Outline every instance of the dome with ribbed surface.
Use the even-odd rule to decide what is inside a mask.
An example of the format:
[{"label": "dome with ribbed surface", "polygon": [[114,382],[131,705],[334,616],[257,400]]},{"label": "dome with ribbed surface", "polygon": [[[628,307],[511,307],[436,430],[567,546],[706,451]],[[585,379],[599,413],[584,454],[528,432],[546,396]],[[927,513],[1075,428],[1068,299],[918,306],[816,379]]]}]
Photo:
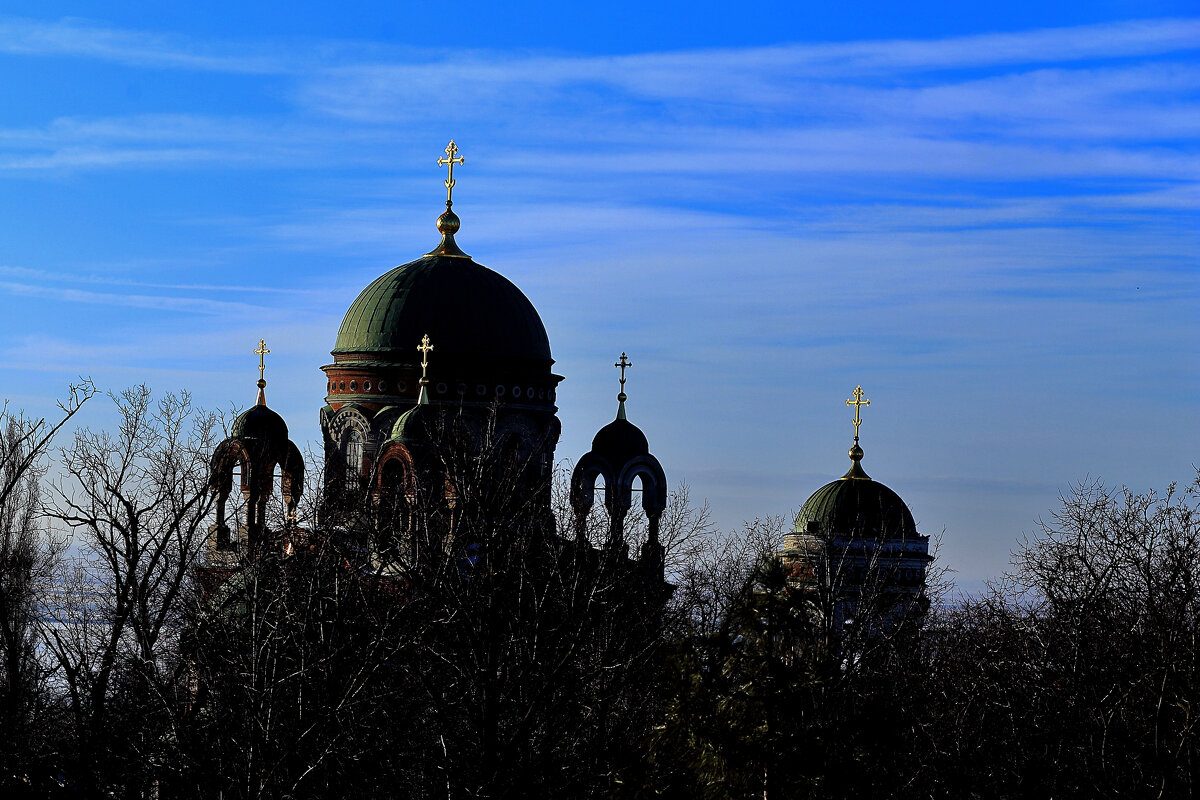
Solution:
[{"label": "dome with ribbed surface", "polygon": [[900,538],[918,536],[915,521],[907,505],[896,492],[867,476],[860,463],[863,453],[856,441],[849,454],[853,463],[846,475],[821,487],[805,502],[796,518],[794,532],[806,533],[814,526],[818,532],[868,537]]},{"label": "dome with ribbed surface", "polygon": [[439,356],[505,359],[548,368],[552,361],[546,330],[534,306],[518,288],[506,278],[464,256],[431,254],[389,271],[372,282],[350,306],[339,329],[333,354],[365,353],[375,360],[411,363],[415,354],[415,344],[427,334],[436,345]]}]

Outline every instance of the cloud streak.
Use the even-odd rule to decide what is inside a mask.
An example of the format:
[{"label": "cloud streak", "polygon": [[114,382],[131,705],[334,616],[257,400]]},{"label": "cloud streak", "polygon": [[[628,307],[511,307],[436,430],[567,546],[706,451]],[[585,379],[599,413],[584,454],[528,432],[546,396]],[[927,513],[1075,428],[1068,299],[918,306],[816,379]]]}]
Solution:
[{"label": "cloud streak", "polygon": [[0,281],[0,292],[14,296],[62,302],[138,308],[150,310],[193,313],[210,315],[265,314],[270,310],[263,306],[239,302],[222,301],[193,297],[181,297],[120,293],[109,293],[44,286],[12,281]]},{"label": "cloud streak", "polygon": [[[265,116],[220,116],[207,110],[97,118],[59,117],[41,126],[0,128],[0,171],[30,175],[86,170],[395,169],[395,149],[427,138],[434,125],[423,114],[451,86],[457,93],[452,125],[466,137],[488,142],[485,162],[496,183],[476,186],[483,205],[497,205],[490,184],[510,198],[575,194],[595,198],[593,213],[579,217],[594,236],[623,223],[613,204],[647,206],[669,227],[693,212],[697,197],[718,190],[737,203],[737,176],[757,176],[745,199],[769,197],[777,215],[790,208],[810,213],[807,201],[797,206],[788,195],[798,191],[822,194],[834,203],[811,214],[811,227],[828,232],[878,226],[907,229],[1090,223],[1137,225],[1158,211],[1191,214],[1200,177],[1200,69],[1189,56],[1200,47],[1200,20],[1159,20],[922,41],[876,41],[592,57],[512,56],[500,53],[390,53],[378,47],[321,44],[340,53],[333,67],[315,65],[276,41],[267,60],[240,60],[234,48],[71,21],[46,23],[0,21],[0,49],[23,55],[67,55],[113,60],[139,68],[286,74],[294,107]],[[270,238],[379,241],[370,216],[380,214],[374,197],[372,211],[340,209],[311,225],[294,219],[264,226]],[[1109,180],[1099,189],[1068,188],[1064,197],[1024,198],[1018,183]],[[931,187],[936,203],[892,187],[914,179],[955,185],[954,196]],[[829,195],[829,187],[872,197],[871,205]],[[714,215],[729,220],[760,213],[748,208]]]},{"label": "cloud streak", "polygon": [[84,19],[70,18],[52,22],[15,18],[0,18],[0,52],[29,56],[67,56],[93,59],[137,67],[261,74],[284,72],[282,63],[268,56],[231,52],[232,47],[218,48],[197,45],[184,37],[124,30],[101,25]]}]

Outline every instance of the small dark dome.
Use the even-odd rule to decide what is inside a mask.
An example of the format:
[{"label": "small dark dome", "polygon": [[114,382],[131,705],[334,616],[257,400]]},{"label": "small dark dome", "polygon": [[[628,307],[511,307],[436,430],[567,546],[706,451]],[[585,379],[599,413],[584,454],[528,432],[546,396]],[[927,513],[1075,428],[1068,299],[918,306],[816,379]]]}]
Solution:
[{"label": "small dark dome", "polygon": [[439,358],[499,359],[548,370],[552,359],[546,330],[534,306],[520,290],[506,278],[464,256],[431,254],[389,271],[368,285],[350,306],[339,329],[333,354],[367,353],[376,359],[407,364],[416,362],[416,344],[427,334],[436,345]]},{"label": "small dark dome", "polygon": [[596,454],[602,456],[618,468],[636,457],[649,455],[649,448],[647,438],[639,428],[623,418],[618,418],[599,430],[593,441],[591,451]]},{"label": "small dark dome", "polygon": [[862,536],[866,537],[883,536],[889,538],[914,537],[918,535],[914,519],[909,509],[899,495],[885,485],[870,479],[859,479],[847,477],[829,483],[817,490],[804,504],[797,516],[794,530],[798,533],[809,532],[810,523],[815,523],[821,532]]},{"label": "small dark dome", "polygon": [[233,423],[231,430],[231,438],[254,439],[281,445],[286,445],[288,441],[288,428],[282,417],[265,405],[255,405],[238,416]]},{"label": "small dark dome", "polygon": [[425,404],[418,404],[399,416],[393,426],[389,441],[396,441],[408,446],[425,443],[429,436],[433,413],[432,406]]}]

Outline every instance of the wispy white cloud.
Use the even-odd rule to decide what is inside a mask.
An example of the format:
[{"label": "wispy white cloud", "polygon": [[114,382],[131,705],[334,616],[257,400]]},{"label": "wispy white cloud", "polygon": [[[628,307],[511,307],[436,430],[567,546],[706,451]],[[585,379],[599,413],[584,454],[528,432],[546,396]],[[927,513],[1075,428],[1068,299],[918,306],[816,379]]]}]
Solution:
[{"label": "wispy white cloud", "polygon": [[1092,59],[1142,57],[1200,49],[1200,19],[1157,19],[1014,32],[951,37],[938,40],[883,40],[825,44],[803,44],[733,50],[711,50],[669,55],[629,56],[629,61],[667,66],[678,80],[685,70],[712,64],[730,71],[768,68],[786,78],[805,75],[889,74],[897,70],[917,71],[1080,61]]},{"label": "wispy white cloud", "polygon": [[315,295],[320,293],[316,290],[291,288],[293,287],[243,284],[170,283],[152,282],[97,274],[56,272],[17,266],[0,265],[0,276],[30,281],[57,283],[67,282],[75,284],[81,283],[156,289],[185,292],[213,292],[225,294],[234,293],[257,293],[299,295]]},{"label": "wispy white cloud", "polygon": [[351,163],[362,158],[362,154],[348,146],[378,140],[378,136],[346,131],[336,132],[326,125],[304,125],[283,119],[222,117],[206,114],[140,114],[127,116],[94,118],[59,117],[41,126],[0,128],[0,170],[20,171],[136,167],[236,165],[255,168],[274,168],[307,164]]},{"label": "wispy white cloud", "polygon": [[[0,129],[0,169],[25,172],[143,166],[298,168],[395,165],[395,149],[422,138],[430,123],[424,110],[452,93],[454,128],[488,141],[490,168],[547,184],[565,173],[580,187],[651,174],[723,181],[736,174],[911,176],[936,179],[1023,180],[1094,177],[1170,181],[1200,178],[1195,140],[1200,130],[1200,71],[1193,62],[1170,60],[1200,48],[1200,20],[1155,20],[921,41],[876,41],[645,54],[613,57],[518,56],[502,53],[390,53],[364,46],[356,63],[352,45],[338,45],[341,66],[323,67],[295,58],[289,79],[297,108],[268,117],[221,117],[198,112],[89,119],[64,116],[39,127]],[[0,46],[16,52],[68,51],[167,63],[219,68],[207,48],[179,39],[111,30],[86,23],[0,22]]]},{"label": "wispy white cloud", "polygon": [[130,66],[249,73],[272,73],[284,71],[284,64],[272,57],[250,52],[251,46],[199,44],[185,37],[118,29],[82,19],[68,18],[54,22],[15,18],[0,18],[0,52],[22,55],[49,56],[71,56],[110,61]]},{"label": "wispy white cloud", "polygon": [[[197,40],[184,36],[117,28],[77,17],[51,21],[9,17],[0,19],[0,52],[24,55],[85,57],[143,67],[253,73],[277,73],[315,68],[314,51],[324,57],[337,52],[339,62],[370,61],[370,66],[352,68],[358,75],[432,78],[438,85],[448,77],[470,78],[478,84],[513,82],[548,85],[564,81],[617,82],[638,93],[706,96],[711,89],[693,78],[697,70],[726,76],[728,87],[746,89],[769,73],[784,81],[806,76],[876,75],[898,71],[924,71],[1161,55],[1200,48],[1200,21],[1186,18],[1130,21],[1028,31],[960,36],[937,40],[888,40],[713,49],[607,57],[531,57],[513,60],[503,54],[485,51],[442,53],[433,48],[387,47],[368,42],[244,42]],[[439,67],[416,63],[389,66],[378,62],[413,61],[421,57],[445,62]],[[458,90],[469,90],[472,84],[459,84]]]},{"label": "wispy white cloud", "polygon": [[240,302],[223,301],[194,297],[176,297],[172,296],[98,292],[0,280],[0,292],[19,297],[36,298],[60,302],[129,307],[163,311],[171,311],[215,315],[224,315],[254,313],[264,314],[270,311],[268,307]]},{"label": "wispy white cloud", "polygon": [[[303,95],[313,104],[330,113],[364,121],[402,118],[406,113],[453,95],[456,108],[488,112],[499,99],[510,105],[541,99],[574,108],[578,102],[605,101],[604,89],[648,101],[687,101],[735,105],[740,111],[748,106],[778,106],[802,102],[821,88],[885,79],[890,84],[903,77],[922,82],[937,79],[929,71],[1024,67],[1043,64],[1067,64],[1088,60],[1157,56],[1200,49],[1200,20],[1156,20],[932,40],[878,41],[640,54],[608,57],[512,57],[506,54],[466,53],[420,63],[365,63],[331,68],[303,88]],[[709,107],[708,114],[720,115],[720,107]]]}]

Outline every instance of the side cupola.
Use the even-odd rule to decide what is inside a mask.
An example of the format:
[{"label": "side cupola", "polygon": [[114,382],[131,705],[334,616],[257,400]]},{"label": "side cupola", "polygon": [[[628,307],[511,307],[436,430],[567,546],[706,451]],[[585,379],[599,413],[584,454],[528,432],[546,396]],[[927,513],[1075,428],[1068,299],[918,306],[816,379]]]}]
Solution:
[{"label": "side cupola", "polygon": [[[256,403],[236,417],[230,429],[230,435],[217,446],[211,459],[209,485],[216,498],[216,522],[213,545],[216,550],[237,550],[240,542],[253,548],[265,535],[267,504],[273,492],[275,471],[279,471],[287,525],[294,519],[296,506],[303,492],[304,466],[302,455],[296,445],[290,440],[286,423],[278,413],[268,407],[265,398],[265,355],[270,352],[261,338],[258,349],[260,373]],[[238,476],[238,488],[242,495],[244,511],[230,515],[229,499],[233,491],[235,472]]]},{"label": "side cupola", "polygon": [[580,458],[573,471],[570,487],[570,501],[575,515],[577,540],[584,538],[587,517],[595,502],[597,479],[603,480],[604,503],[610,518],[608,547],[625,547],[625,519],[633,504],[634,482],[641,480],[641,502],[648,521],[647,539],[642,548],[641,561],[646,568],[661,578],[663,570],[663,549],[659,539],[659,523],[666,506],[667,486],[664,470],[656,457],[650,453],[648,441],[644,433],[626,418],[625,370],[632,365],[624,352],[616,365],[621,371],[616,418],[597,432],[590,451]]},{"label": "side cupola", "polygon": [[428,355],[435,347],[426,333],[417,348],[422,357],[417,403],[399,415],[391,425],[389,434],[378,448],[373,478],[377,500],[385,495],[411,494],[418,480],[418,470],[429,471],[432,458],[430,451],[431,437],[436,421],[436,413],[429,401]]}]

